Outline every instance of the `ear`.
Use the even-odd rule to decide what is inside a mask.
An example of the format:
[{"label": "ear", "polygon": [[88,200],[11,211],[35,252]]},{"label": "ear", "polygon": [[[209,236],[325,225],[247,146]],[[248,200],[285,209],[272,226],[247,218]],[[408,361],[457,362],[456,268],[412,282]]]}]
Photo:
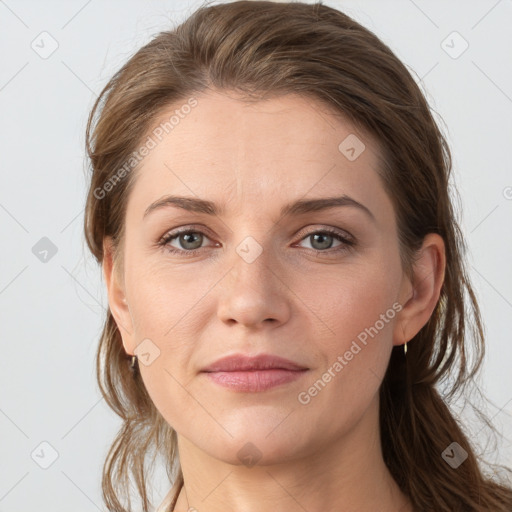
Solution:
[{"label": "ear", "polygon": [[402,345],[412,339],[428,321],[432,314],[438,301],[445,274],[446,261],[445,256],[445,245],[441,236],[430,232],[425,238],[413,267],[413,276],[412,283],[408,278],[404,278],[401,289],[400,302],[402,309],[399,313],[394,331],[394,345]]},{"label": "ear", "polygon": [[124,279],[122,279],[121,272],[115,264],[114,255],[114,249],[111,237],[105,237],[103,243],[103,251],[104,255],[102,265],[104,277],[107,289],[109,307],[122,337],[123,345],[127,354],[132,355],[135,348],[133,341],[133,321],[129,310],[125,292]]}]

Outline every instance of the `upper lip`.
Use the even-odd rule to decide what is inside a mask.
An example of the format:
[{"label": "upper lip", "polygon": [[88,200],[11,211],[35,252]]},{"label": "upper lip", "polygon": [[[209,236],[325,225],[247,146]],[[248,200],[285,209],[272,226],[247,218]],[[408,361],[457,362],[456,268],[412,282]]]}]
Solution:
[{"label": "upper lip", "polygon": [[262,354],[255,356],[249,356],[241,354],[236,354],[220,358],[212,364],[202,369],[203,372],[240,371],[247,371],[271,369],[304,370],[308,368],[301,365],[290,360],[269,354]]}]

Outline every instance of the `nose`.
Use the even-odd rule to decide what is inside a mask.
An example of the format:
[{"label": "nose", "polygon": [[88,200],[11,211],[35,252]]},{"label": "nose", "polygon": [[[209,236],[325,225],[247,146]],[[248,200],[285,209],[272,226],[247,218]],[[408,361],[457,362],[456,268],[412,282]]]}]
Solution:
[{"label": "nose", "polygon": [[286,273],[283,267],[279,265],[275,256],[270,249],[265,249],[259,244],[250,238],[246,244],[242,242],[237,248],[230,261],[230,270],[222,281],[218,306],[218,317],[227,324],[239,324],[252,329],[261,329],[268,325],[276,327],[287,322],[290,316],[291,310],[290,300],[293,294],[286,284]]}]

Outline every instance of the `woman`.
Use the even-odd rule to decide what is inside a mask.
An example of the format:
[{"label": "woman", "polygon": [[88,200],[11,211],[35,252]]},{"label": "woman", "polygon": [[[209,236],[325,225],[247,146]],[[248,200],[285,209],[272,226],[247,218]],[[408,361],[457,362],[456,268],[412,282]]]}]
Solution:
[{"label": "woman", "polygon": [[[132,57],[106,86],[88,118],[87,144],[92,170],[84,230],[90,250],[102,265],[110,306],[98,352],[97,377],[104,398],[125,423],[106,458],[102,490],[109,511],[130,511],[130,475],[135,482],[145,512],[149,510],[146,458],[163,456],[172,487],[159,511],[288,511],[512,511],[512,488],[483,475],[475,450],[448,407],[450,400],[471,383],[482,361],[484,344],[480,313],[465,267],[463,242],[449,196],[450,151],[417,84],[397,57],[372,33],[341,12],[321,4],[240,2],[201,8],[175,30],[161,33]],[[466,356],[471,349],[478,355],[471,365]]]}]

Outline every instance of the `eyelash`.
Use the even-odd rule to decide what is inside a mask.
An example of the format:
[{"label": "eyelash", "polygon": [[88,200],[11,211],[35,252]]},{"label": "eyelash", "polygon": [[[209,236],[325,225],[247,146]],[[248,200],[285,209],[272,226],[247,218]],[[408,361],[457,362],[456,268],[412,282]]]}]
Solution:
[{"label": "eyelash", "polygon": [[[309,232],[300,239],[301,242],[308,237],[317,234],[326,234],[331,235],[342,243],[341,245],[336,248],[331,248],[323,250],[304,248],[310,251],[313,251],[317,254],[330,254],[330,255],[348,251],[353,248],[357,244],[354,240],[343,235],[338,231],[332,228],[325,228],[318,230]],[[207,249],[207,247],[202,247],[197,249],[187,250],[174,248],[168,245],[171,241],[183,234],[201,234],[208,238],[207,234],[199,229],[193,229],[191,226],[165,234],[157,243],[158,246],[165,248],[165,250],[173,254],[177,254],[187,256],[194,256],[203,249]]]}]

